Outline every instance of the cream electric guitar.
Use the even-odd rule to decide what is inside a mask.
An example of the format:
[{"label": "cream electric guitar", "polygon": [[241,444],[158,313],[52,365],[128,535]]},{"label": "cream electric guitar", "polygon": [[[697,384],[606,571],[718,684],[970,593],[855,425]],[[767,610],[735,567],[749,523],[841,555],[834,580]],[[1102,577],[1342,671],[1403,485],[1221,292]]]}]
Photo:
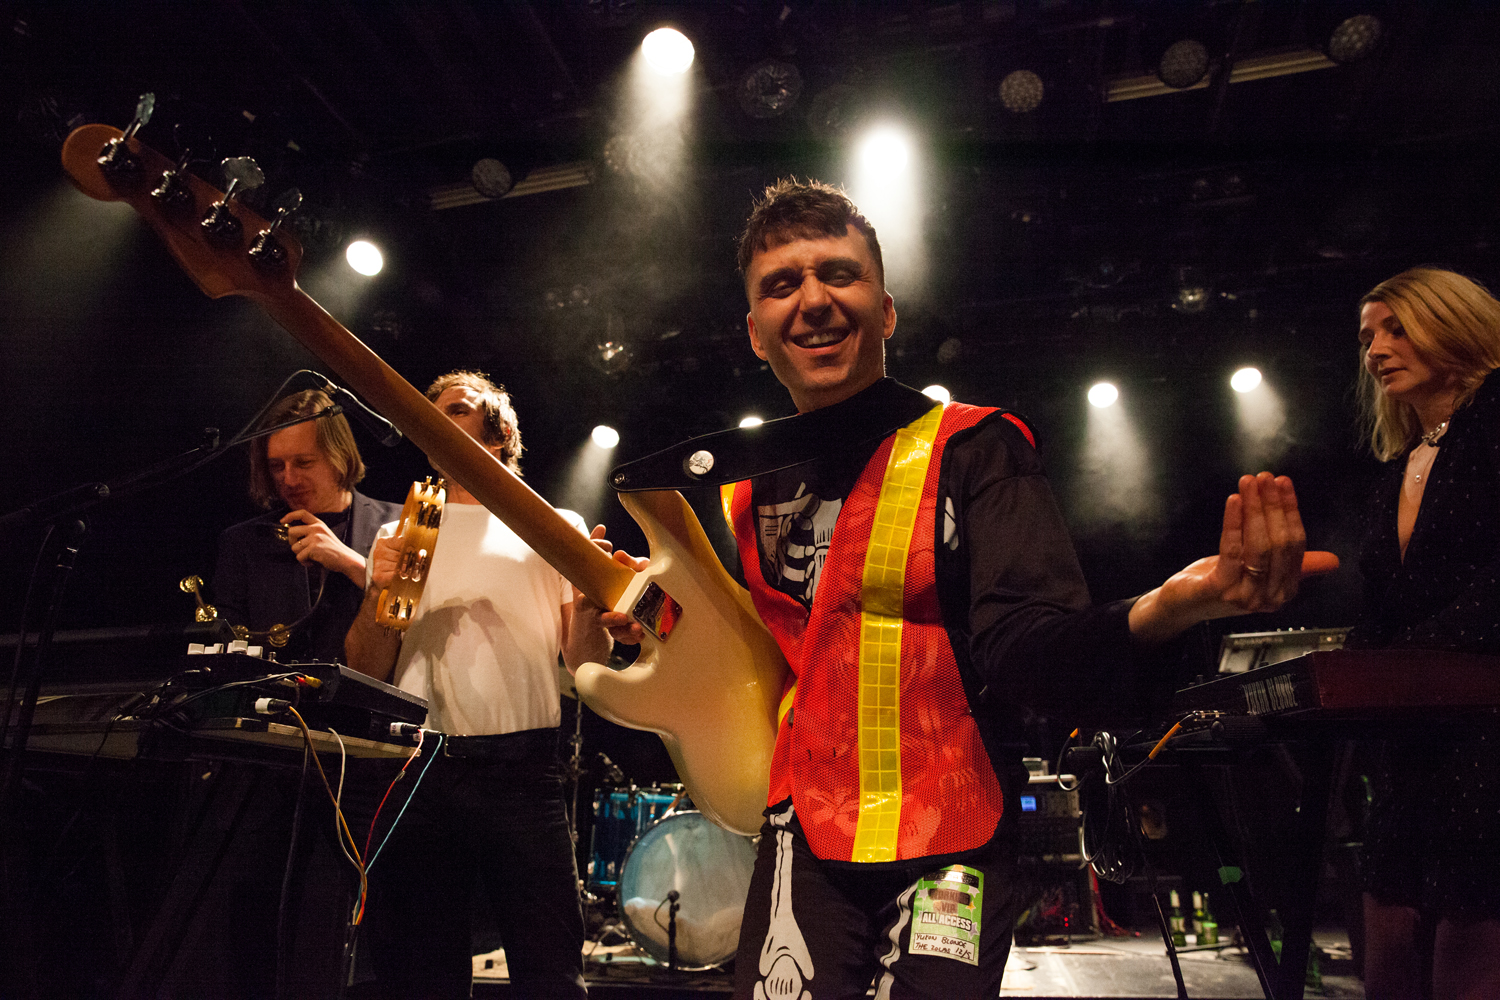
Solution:
[{"label": "cream electric guitar", "polygon": [[232,197],[238,189],[259,181],[259,170],[249,160],[225,161],[232,182],[227,196],[135,139],[142,115],[125,132],[103,125],[87,125],[71,133],[62,150],[63,167],[81,192],[97,200],[128,202],[155,230],[179,264],[207,296],[243,295],[259,303],[271,317],[337,373],[540,555],[597,604],[632,614],[649,632],[635,666],[617,672],[593,663],[577,671],[577,690],[590,707],[617,724],[659,733],[697,807],[722,827],[748,836],[760,830],[786,661],[755,613],[749,595],[724,571],[691,508],[676,491],[622,494],[621,501],[643,530],[651,549],[650,566],[638,573],[611,559],[301,290],[295,281],[303,250],[280,226],[285,210],[270,224]]}]

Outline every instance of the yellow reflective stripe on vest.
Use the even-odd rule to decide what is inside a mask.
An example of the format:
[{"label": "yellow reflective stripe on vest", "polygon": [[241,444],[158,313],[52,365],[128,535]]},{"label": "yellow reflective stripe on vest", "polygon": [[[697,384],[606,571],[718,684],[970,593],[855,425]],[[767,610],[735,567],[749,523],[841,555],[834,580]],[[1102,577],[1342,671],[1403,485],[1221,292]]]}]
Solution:
[{"label": "yellow reflective stripe on vest", "polygon": [[786,716],[792,707],[795,699],[796,691],[796,681],[794,680],[792,684],[783,695],[778,708],[777,717],[778,729],[784,721]]},{"label": "yellow reflective stripe on vest", "polygon": [[863,573],[859,663],[858,734],[860,769],[860,805],[851,859],[860,863],[896,860],[902,797],[900,741],[900,685],[905,569],[915,521],[944,407],[939,405],[911,424],[897,432],[875,510]]}]

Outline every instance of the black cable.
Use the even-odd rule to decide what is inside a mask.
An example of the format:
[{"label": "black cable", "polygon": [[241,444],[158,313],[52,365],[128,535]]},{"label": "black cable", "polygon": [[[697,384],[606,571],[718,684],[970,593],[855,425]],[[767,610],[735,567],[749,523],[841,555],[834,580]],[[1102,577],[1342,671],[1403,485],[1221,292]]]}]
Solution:
[{"label": "black cable", "polygon": [[[118,500],[187,475],[220,457],[236,446],[256,436],[256,427],[293,381],[304,374],[323,379],[318,373],[304,369],[300,369],[285,379],[263,407],[223,445],[209,449],[204,455],[181,468],[173,468],[177,458],[168,459],[116,483],[109,484],[110,498]],[[286,426],[313,418],[300,418],[289,422]],[[171,473],[167,478],[156,481],[163,473]],[[265,428],[265,433],[273,432],[279,428]]]},{"label": "black cable", "polygon": [[283,679],[304,676],[300,671],[292,671],[284,673],[269,675],[230,682],[205,689],[188,696],[179,701],[169,703],[163,710],[178,711],[188,704],[205,697],[235,688],[275,682]]}]

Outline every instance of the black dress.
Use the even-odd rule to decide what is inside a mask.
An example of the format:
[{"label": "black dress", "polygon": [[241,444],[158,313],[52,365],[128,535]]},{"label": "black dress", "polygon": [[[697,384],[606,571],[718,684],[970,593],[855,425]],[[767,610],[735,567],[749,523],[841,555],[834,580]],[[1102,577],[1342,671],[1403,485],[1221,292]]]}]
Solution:
[{"label": "black dress", "polygon": [[[1439,649],[1500,655],[1500,374],[1488,379],[1469,404],[1453,414],[1434,461],[1403,561],[1396,535],[1397,512],[1406,456],[1391,461],[1371,506],[1359,563],[1364,579],[1364,611],[1348,642],[1351,647]],[[1491,714],[1385,746],[1375,780],[1375,801],[1365,839],[1364,887],[1382,902],[1417,907],[1439,915],[1500,917],[1500,720]]]}]

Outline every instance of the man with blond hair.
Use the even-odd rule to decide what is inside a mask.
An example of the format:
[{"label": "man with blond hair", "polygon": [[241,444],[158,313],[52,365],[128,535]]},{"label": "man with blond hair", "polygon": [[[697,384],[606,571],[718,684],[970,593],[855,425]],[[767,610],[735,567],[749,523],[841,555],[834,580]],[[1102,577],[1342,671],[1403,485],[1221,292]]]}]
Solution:
[{"label": "man with blond hair", "polygon": [[310,417],[250,443],[250,498],[269,512],[230,527],[221,534],[211,594],[223,619],[252,633],[256,645],[269,645],[277,625],[286,629],[286,645],[276,651],[281,660],[330,662],[343,659],[343,639],[363,600],[366,554],[380,526],[400,514],[400,505],[374,500],[356,490],[366,470],[347,420],[321,389],[293,393],[276,402],[259,424],[264,428]]}]

